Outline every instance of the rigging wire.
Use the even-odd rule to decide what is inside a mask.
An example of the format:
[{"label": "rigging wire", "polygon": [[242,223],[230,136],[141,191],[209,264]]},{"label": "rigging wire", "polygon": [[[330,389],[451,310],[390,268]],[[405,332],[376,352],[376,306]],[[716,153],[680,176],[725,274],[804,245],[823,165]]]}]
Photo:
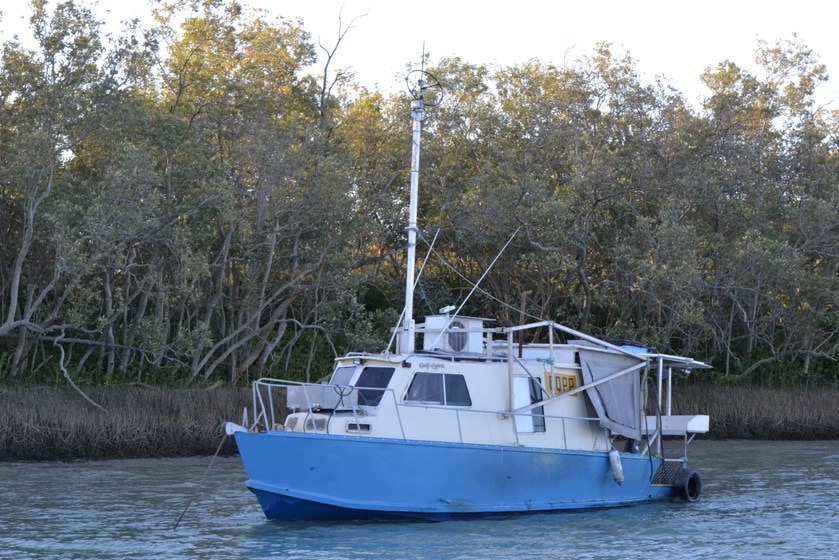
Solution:
[{"label": "rigging wire", "polygon": [[440,332],[432,344],[432,348],[440,339],[464,306],[479,287],[480,282],[486,277],[503,254],[520,230],[518,227],[481,276],[476,283],[474,283],[472,289],[461,304],[455,311],[453,316],[448,321],[444,329],[440,331]]},{"label": "rigging wire", "polygon": [[[473,290],[478,292],[488,299],[497,303],[503,307],[508,308],[513,311],[521,312],[521,309],[498,298],[491,293],[486,291],[460,272],[456,267],[447,261],[445,257],[434,249],[420,233],[418,236],[429,248],[429,252],[434,254],[444,266],[450,270],[459,278],[468,284]],[[524,316],[537,321],[543,320],[541,317],[524,312]]]}]

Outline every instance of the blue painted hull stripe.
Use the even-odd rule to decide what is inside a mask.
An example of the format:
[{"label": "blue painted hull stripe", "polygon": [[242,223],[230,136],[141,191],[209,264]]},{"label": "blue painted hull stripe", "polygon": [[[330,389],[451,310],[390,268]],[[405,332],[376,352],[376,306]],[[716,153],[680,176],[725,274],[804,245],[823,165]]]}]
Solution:
[{"label": "blue painted hull stripe", "polygon": [[236,438],[249,479],[246,484],[257,496],[268,518],[275,519],[362,516],[392,514],[434,518],[467,515],[596,508],[628,505],[673,496],[672,487],[652,485],[650,481],[661,460],[635,455],[621,455],[626,479],[620,486],[613,479],[607,453],[483,445],[275,432],[266,434],[237,433]]}]

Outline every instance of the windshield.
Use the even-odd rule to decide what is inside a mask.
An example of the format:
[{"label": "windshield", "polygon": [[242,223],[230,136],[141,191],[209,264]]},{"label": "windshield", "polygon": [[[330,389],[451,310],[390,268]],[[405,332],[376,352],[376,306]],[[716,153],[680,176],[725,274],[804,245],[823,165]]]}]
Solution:
[{"label": "windshield", "polygon": [[329,384],[341,386],[348,386],[356,370],[356,366],[339,366],[334,372]]}]

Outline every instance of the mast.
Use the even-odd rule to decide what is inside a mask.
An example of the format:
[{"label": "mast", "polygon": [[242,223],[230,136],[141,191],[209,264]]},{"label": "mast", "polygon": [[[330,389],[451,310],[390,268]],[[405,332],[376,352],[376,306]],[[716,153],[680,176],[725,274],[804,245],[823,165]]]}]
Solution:
[{"label": "mast", "polygon": [[412,144],[412,155],[409,212],[409,222],[406,229],[408,237],[407,250],[406,284],[404,314],[400,344],[402,353],[413,353],[415,349],[415,323],[413,319],[413,302],[417,230],[418,185],[419,177],[420,145],[422,123],[424,116],[424,91],[426,86],[424,80],[420,79],[411,104],[411,114],[413,123]]}]

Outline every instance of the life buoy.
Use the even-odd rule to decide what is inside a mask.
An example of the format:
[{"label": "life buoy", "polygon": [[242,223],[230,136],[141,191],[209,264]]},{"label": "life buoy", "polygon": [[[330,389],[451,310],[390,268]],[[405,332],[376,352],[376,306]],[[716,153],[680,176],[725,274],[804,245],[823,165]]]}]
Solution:
[{"label": "life buoy", "polygon": [[690,502],[696,502],[701,498],[702,488],[702,482],[700,474],[694,470],[682,469],[674,481],[673,487],[677,496]]}]

